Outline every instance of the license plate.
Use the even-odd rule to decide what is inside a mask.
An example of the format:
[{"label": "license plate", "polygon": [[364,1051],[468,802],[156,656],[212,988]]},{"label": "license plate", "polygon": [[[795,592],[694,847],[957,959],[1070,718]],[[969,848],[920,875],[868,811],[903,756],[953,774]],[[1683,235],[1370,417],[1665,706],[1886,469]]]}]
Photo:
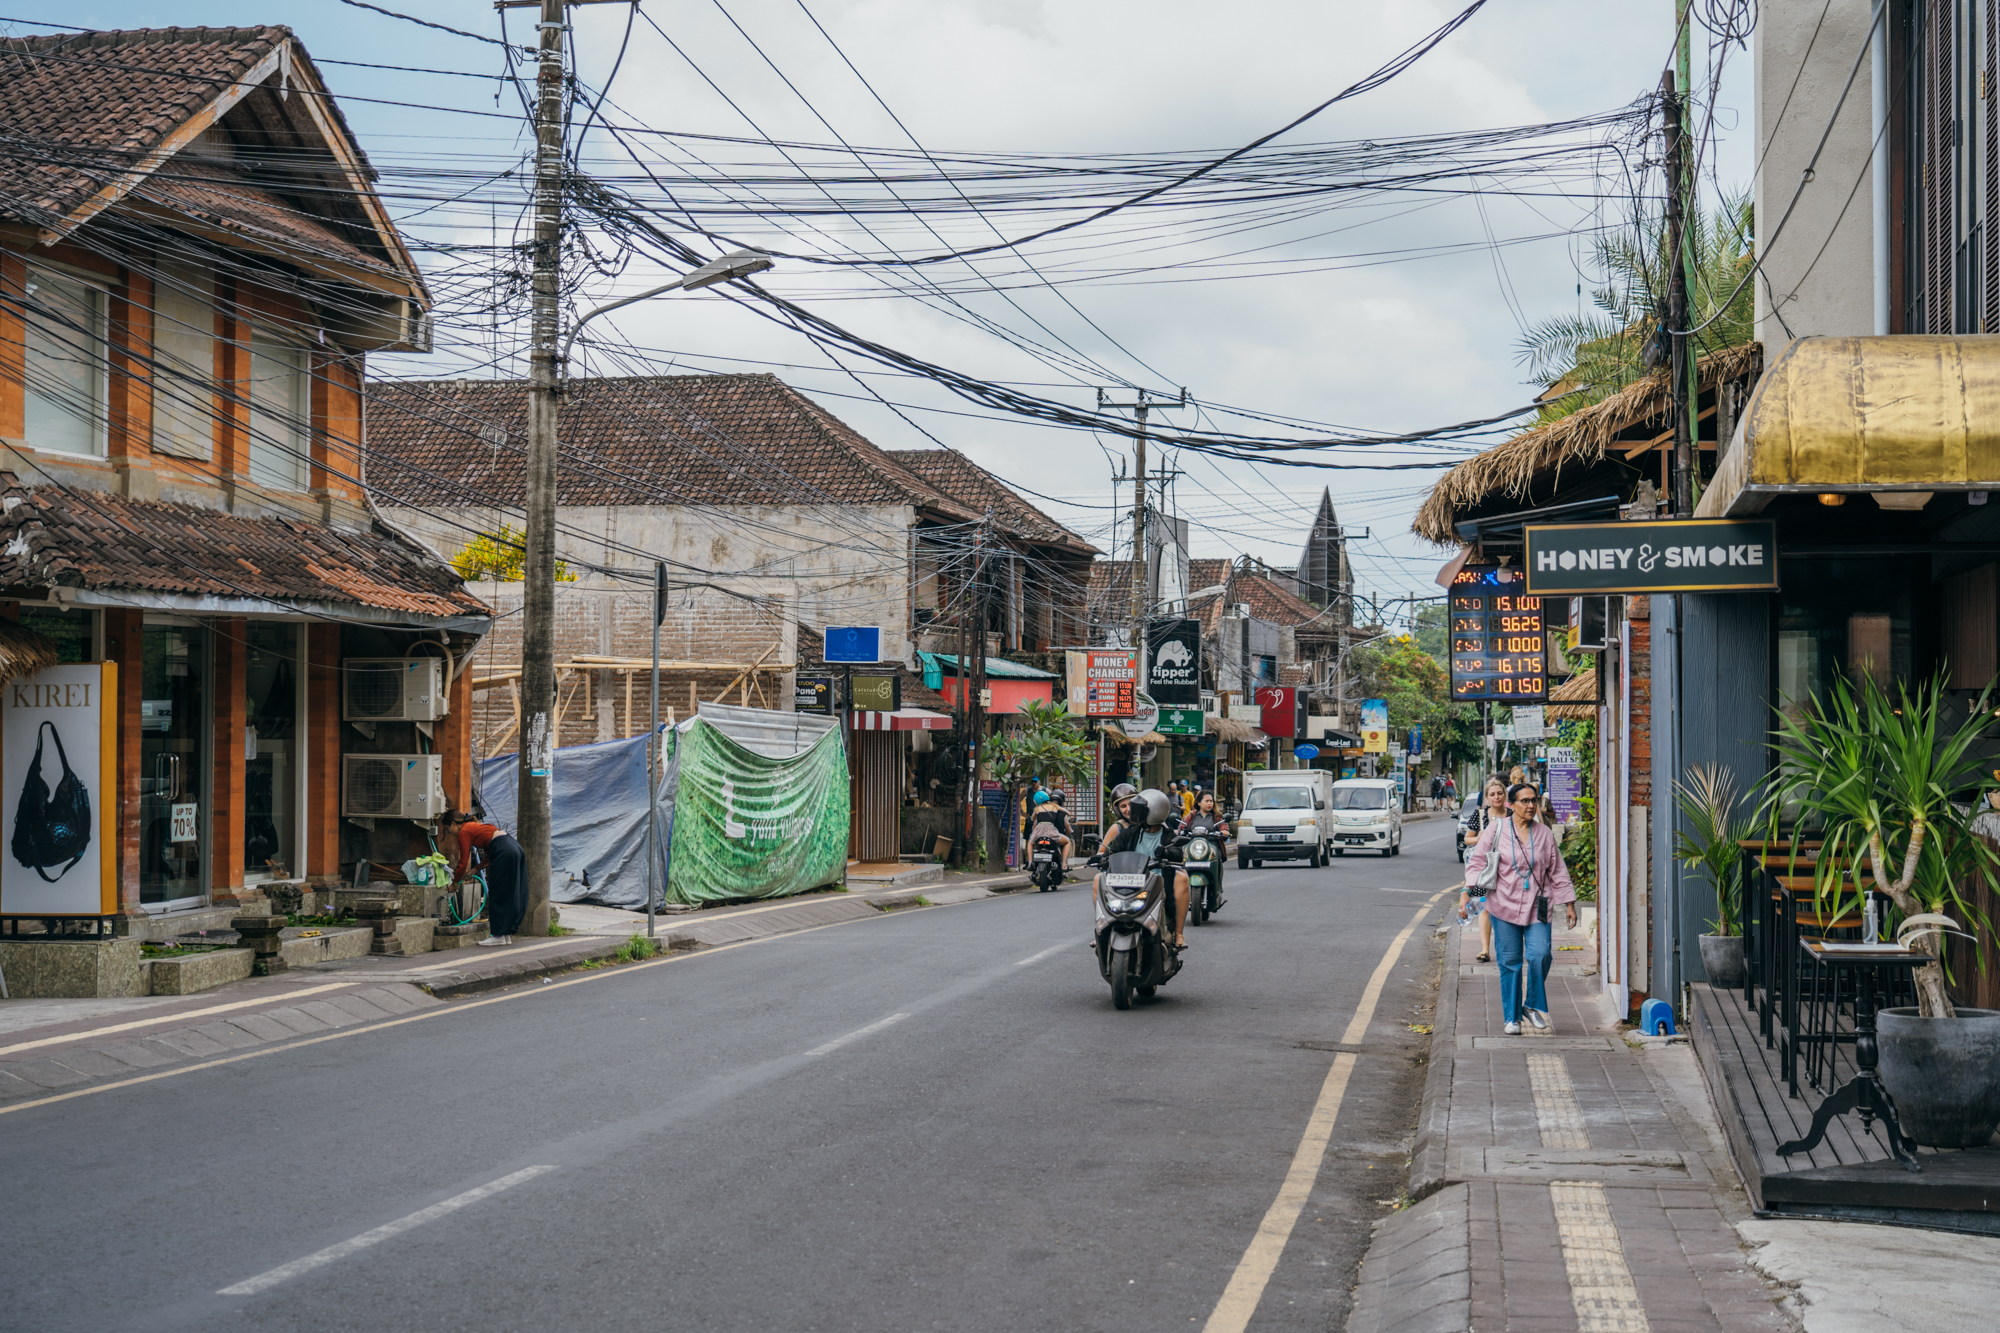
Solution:
[{"label": "license plate", "polygon": [[1352,836],[1350,837],[1344,837],[1340,840],[1345,843],[1354,844],[1362,843],[1368,841],[1367,837]]},{"label": "license plate", "polygon": [[1034,853],[1033,860],[1038,863],[1045,862],[1051,862],[1053,859],[1053,853]]},{"label": "license plate", "polygon": [[1283,842],[1288,840],[1287,835],[1283,834],[1267,834],[1264,841],[1271,842]]},{"label": "license plate", "polygon": [[1145,873],[1108,873],[1102,878],[1106,888],[1120,888],[1137,889],[1145,887],[1146,877]]}]

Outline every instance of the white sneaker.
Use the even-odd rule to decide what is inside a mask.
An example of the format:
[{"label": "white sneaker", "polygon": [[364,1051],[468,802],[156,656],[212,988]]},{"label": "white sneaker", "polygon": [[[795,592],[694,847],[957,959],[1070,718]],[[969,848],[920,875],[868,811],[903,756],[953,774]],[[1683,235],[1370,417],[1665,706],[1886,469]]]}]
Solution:
[{"label": "white sneaker", "polygon": [[1528,1020],[1539,1030],[1547,1030],[1549,1025],[1546,1016],[1542,1011],[1527,1008],[1526,1013]]},{"label": "white sneaker", "polygon": [[1506,1035],[1513,1036],[1518,1036],[1521,1032],[1521,1025],[1517,1022],[1508,1022],[1503,1026],[1503,1031]]},{"label": "white sneaker", "polygon": [[478,941],[476,947],[495,947],[503,945],[508,942],[505,937],[493,936],[489,936],[488,938]]}]

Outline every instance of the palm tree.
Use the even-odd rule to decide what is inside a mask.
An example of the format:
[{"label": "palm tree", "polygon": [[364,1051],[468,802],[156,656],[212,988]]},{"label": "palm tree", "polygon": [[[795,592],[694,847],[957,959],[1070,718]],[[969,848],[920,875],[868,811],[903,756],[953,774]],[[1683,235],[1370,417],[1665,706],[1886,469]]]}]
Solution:
[{"label": "palm tree", "polygon": [[[1663,326],[1670,270],[1664,261],[1665,231],[1663,220],[1649,217],[1633,229],[1598,236],[1592,243],[1598,268],[1609,276],[1609,284],[1593,294],[1594,313],[1555,316],[1530,327],[1518,342],[1519,359],[1535,383],[1567,392],[1544,407],[1537,424],[1545,424],[1613,395],[1665,364],[1665,345],[1655,336]],[[1742,345],[1754,337],[1754,299],[1747,278],[1754,258],[1753,201],[1746,194],[1727,197],[1712,216],[1692,215],[1690,240],[1696,264],[1689,293],[1696,356]]]}]

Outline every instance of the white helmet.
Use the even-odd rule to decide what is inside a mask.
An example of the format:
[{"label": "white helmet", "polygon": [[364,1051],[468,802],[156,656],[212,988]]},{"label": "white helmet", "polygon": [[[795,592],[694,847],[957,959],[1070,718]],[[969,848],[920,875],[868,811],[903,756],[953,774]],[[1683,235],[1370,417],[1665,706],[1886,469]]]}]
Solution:
[{"label": "white helmet", "polygon": [[1147,789],[1134,800],[1146,802],[1146,824],[1150,827],[1158,827],[1167,820],[1173,803],[1167,795],[1157,789]]}]

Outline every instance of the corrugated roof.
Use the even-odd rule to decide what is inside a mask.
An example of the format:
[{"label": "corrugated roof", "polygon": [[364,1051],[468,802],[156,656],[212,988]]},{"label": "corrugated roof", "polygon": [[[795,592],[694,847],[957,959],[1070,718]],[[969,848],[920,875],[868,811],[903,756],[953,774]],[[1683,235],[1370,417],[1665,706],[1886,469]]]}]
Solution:
[{"label": "corrugated roof", "polygon": [[[985,674],[990,677],[1020,679],[1058,679],[1057,674],[995,657],[988,657],[984,659]],[[949,668],[949,673],[955,676],[960,673],[960,658],[955,654],[919,652],[917,657],[927,665],[935,663],[942,668]]]}]

